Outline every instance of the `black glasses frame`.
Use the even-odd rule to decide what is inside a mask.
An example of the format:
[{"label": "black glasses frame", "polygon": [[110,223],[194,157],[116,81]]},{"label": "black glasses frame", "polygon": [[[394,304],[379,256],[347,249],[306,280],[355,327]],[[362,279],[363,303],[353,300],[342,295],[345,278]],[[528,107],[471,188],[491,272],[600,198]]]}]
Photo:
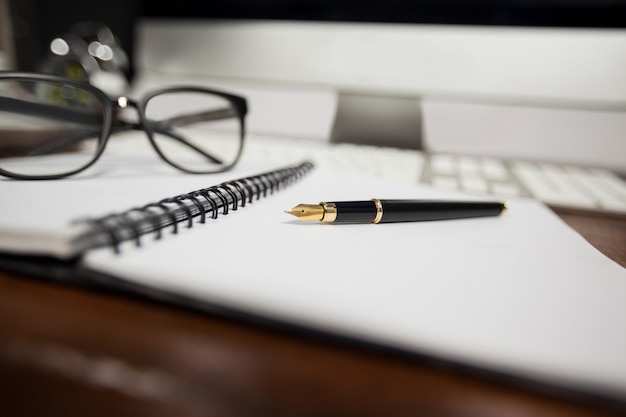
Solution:
[{"label": "black glasses frame", "polygon": [[[94,164],[102,155],[111,134],[121,131],[130,130],[143,130],[146,134],[150,143],[161,159],[170,165],[184,172],[195,174],[207,174],[228,171],[237,163],[242,154],[245,135],[245,117],[247,113],[247,102],[245,98],[221,91],[202,87],[185,85],[168,87],[150,91],[137,101],[125,97],[111,98],[98,88],[86,83],[55,75],[14,71],[0,71],[0,81],[45,82],[66,85],[87,91],[99,100],[102,104],[102,130],[98,139],[98,148],[90,161],[81,167],[62,174],[44,175],[22,175],[6,171],[0,167],[0,175],[15,179],[32,180],[59,179],[74,175],[85,170]],[[191,170],[181,166],[171,160],[161,151],[154,138],[155,133],[165,133],[159,130],[159,125],[149,121],[146,115],[146,105],[153,97],[167,93],[184,93],[186,92],[206,93],[218,96],[228,101],[235,111],[235,115],[223,111],[200,113],[179,118],[177,122],[205,120],[205,121],[234,116],[238,118],[240,129],[238,153],[233,161],[217,170],[205,171]],[[115,118],[115,110],[131,106],[137,110],[139,117],[139,124],[121,120]],[[181,138],[174,137],[211,159],[215,159]],[[121,98],[125,99],[127,103],[124,107],[119,104]]]}]

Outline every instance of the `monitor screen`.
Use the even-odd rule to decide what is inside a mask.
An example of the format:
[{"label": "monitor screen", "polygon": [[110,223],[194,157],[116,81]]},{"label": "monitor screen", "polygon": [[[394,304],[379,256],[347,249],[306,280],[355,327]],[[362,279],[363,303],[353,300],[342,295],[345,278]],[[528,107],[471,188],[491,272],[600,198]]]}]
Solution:
[{"label": "monitor screen", "polygon": [[[75,0],[12,0],[11,4],[16,23],[17,51],[24,58],[22,68],[35,68],[52,36],[65,32],[74,20],[102,18],[120,38],[141,76],[151,71],[170,80],[208,80],[211,84],[232,86],[248,96],[255,110],[250,114],[249,131],[438,150],[451,125],[459,127],[454,140],[472,151],[505,154],[513,141],[525,150],[536,149],[537,156],[560,156],[590,137],[573,138],[579,125],[592,128],[595,144],[614,160],[624,139],[626,98],[626,0],[235,0],[216,2],[189,0],[116,0],[94,5]],[[521,121],[513,131],[522,139],[508,139],[500,129],[481,148],[475,135],[469,141],[466,134],[481,118],[469,116],[473,111],[491,115],[506,112]],[[536,133],[548,122],[536,117],[526,119],[537,110],[551,122],[564,111],[568,116],[556,132]],[[489,126],[510,125],[503,116],[488,116]],[[553,144],[555,137],[563,137],[563,143]],[[466,118],[474,125],[461,124]]]},{"label": "monitor screen", "polygon": [[417,23],[430,24],[521,26],[544,27],[626,27],[626,1],[622,0],[407,0],[307,0],[296,1],[282,0],[235,0],[224,2],[202,2],[191,0],[179,0],[175,2],[167,0],[152,0],[144,4],[144,14],[153,17],[188,18],[267,19],[344,22]]}]

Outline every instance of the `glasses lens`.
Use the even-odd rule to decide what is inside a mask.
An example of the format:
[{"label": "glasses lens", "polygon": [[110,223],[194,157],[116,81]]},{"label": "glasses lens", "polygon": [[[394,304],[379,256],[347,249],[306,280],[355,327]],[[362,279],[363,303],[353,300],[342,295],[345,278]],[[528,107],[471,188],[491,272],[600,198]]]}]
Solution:
[{"label": "glasses lens", "polygon": [[207,173],[225,170],[232,166],[238,159],[242,144],[242,129],[239,117],[231,102],[218,95],[202,92],[181,92],[166,92],[153,97],[146,103],[145,112],[147,122],[151,127],[155,144],[164,157],[172,164],[184,170],[197,173]]},{"label": "glasses lens", "polygon": [[17,80],[0,80],[0,168],[10,174],[35,177],[61,175],[80,170],[94,159],[100,144],[102,135],[104,111],[101,99],[85,89],[69,84],[52,82]]}]

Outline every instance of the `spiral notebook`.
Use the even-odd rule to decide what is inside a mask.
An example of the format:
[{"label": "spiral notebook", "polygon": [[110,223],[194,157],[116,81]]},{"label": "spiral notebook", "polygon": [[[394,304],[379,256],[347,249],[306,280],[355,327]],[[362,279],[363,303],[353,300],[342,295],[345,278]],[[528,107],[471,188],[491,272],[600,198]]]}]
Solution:
[{"label": "spiral notebook", "polygon": [[206,312],[338,337],[537,383],[626,403],[626,270],[601,254],[542,204],[527,200],[508,200],[509,208],[503,217],[376,225],[327,225],[304,223],[283,212],[298,203],[379,198],[464,198],[468,196],[443,194],[423,186],[395,184],[336,172],[305,163],[274,169],[241,166],[228,174],[213,176],[188,176],[149,164],[117,158],[112,166],[102,162],[103,171],[62,181],[34,182],[0,181],[0,266],[75,284],[122,291]]},{"label": "spiral notebook", "polygon": [[[5,206],[3,218],[7,220],[1,227],[0,248],[14,252],[21,252],[67,258],[97,247],[109,246],[117,253],[119,244],[132,239],[140,247],[142,236],[152,232],[160,240],[164,229],[170,228],[175,235],[182,226],[192,227],[197,222],[203,225],[208,217],[216,220],[220,213],[225,215],[290,185],[308,172],[312,167],[312,163],[304,162],[299,164],[226,181],[168,197],[146,202],[144,195],[154,195],[147,188],[167,189],[173,178],[176,185],[184,179],[179,175],[173,177],[158,175],[146,181],[143,175],[122,179],[118,175],[97,180],[82,179],[51,182],[8,182],[2,185],[6,195],[15,206],[11,209]],[[140,205],[104,214],[101,203],[106,207],[113,203],[119,208],[136,200]],[[51,206],[56,206],[56,216],[47,212]],[[92,215],[93,210],[102,212],[97,216]],[[93,200],[97,197],[103,197],[104,201]],[[7,193],[9,186],[15,190]],[[134,161],[129,161],[130,166],[134,166]],[[85,210],[80,212],[71,209]]]}]

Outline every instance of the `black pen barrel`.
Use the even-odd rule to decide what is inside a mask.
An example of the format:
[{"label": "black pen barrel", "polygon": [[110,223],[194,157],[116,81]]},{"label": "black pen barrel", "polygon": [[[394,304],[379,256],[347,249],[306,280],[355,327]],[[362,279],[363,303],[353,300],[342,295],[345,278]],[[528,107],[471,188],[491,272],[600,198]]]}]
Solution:
[{"label": "black pen barrel", "polygon": [[381,200],[383,211],[383,215],[380,222],[398,222],[419,221],[442,220],[493,216],[499,215],[503,209],[503,204],[498,202],[464,202],[456,201],[452,202],[440,201],[418,201],[396,200]]},{"label": "black pen barrel", "polygon": [[375,202],[371,200],[366,201],[356,201],[334,202],[337,213],[334,223],[372,223],[376,217],[377,212]]},{"label": "black pen barrel", "polygon": [[[367,201],[355,201],[333,202],[336,209],[336,216],[334,223],[408,222],[417,221],[445,220],[477,217],[496,216],[502,212],[504,205],[498,202],[468,202],[458,201],[450,202],[444,201],[400,200],[380,200],[380,205],[377,210],[377,203],[373,200]],[[382,218],[378,211],[382,205]]]}]

